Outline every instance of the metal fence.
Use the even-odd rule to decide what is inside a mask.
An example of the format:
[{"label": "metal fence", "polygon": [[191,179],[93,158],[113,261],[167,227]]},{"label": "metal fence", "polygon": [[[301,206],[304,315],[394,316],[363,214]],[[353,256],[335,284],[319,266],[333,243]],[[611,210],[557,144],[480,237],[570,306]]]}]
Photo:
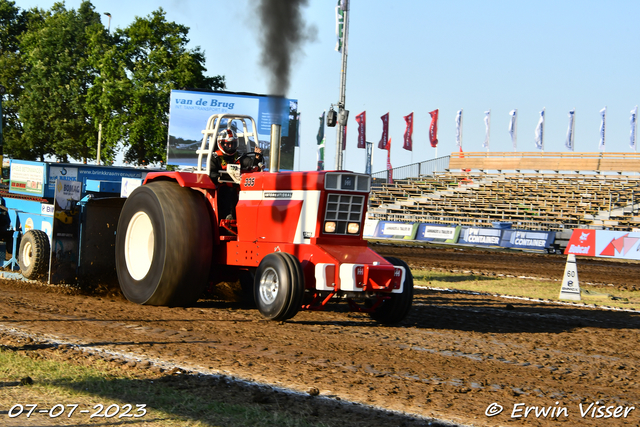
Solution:
[{"label": "metal fence", "polygon": [[374,182],[389,182],[389,177],[391,176],[395,179],[417,178],[421,176],[430,175],[436,172],[442,172],[449,168],[449,155],[429,160],[398,167],[391,170],[392,175],[387,170],[374,173],[371,175]]}]

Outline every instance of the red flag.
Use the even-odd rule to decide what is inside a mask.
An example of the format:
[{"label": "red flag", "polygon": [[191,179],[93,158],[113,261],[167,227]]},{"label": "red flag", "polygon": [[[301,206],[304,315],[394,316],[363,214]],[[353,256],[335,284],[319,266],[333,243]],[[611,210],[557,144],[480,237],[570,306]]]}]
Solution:
[{"label": "red flag", "polygon": [[386,115],[381,116],[381,119],[383,123],[383,127],[382,136],[380,141],[378,145],[379,149],[387,149],[385,148],[388,138],[388,131],[389,113],[384,114]]},{"label": "red flag", "polygon": [[364,111],[355,117],[358,124],[358,131],[357,148],[366,148],[366,111]]},{"label": "red flag", "polygon": [[407,126],[405,131],[404,138],[404,143],[403,147],[405,150],[412,151],[412,144],[413,122],[413,112],[408,115],[404,117]]},{"label": "red flag", "polygon": [[390,159],[391,138],[390,137],[384,149],[388,150],[387,159],[387,163],[388,179],[388,183],[393,183],[393,175],[392,166],[390,160]]},{"label": "red flag", "polygon": [[432,147],[436,147],[438,143],[437,134],[438,109],[434,110],[429,113],[430,114],[432,119],[429,130],[429,136],[430,142]]},{"label": "red flag", "polygon": [[343,126],[343,140],[342,149],[343,151],[346,150],[347,131],[347,125]]}]

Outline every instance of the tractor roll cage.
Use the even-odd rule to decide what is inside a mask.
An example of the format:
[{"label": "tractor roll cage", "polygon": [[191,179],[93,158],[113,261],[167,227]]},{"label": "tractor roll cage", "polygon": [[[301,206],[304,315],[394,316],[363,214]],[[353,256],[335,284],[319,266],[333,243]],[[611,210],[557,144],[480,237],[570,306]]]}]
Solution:
[{"label": "tractor roll cage", "polygon": [[[257,127],[255,121],[251,116],[231,114],[214,114],[209,117],[206,128],[202,131],[203,137],[200,149],[196,151],[198,155],[197,165],[194,173],[210,175],[210,161],[217,144],[216,138],[220,129],[220,125],[223,119],[227,119],[227,128],[231,128],[231,123],[236,120],[242,122],[243,127],[242,132],[235,132],[238,138],[244,137],[248,150],[250,141],[249,137],[254,137],[254,148],[258,143]],[[247,125],[247,119],[251,122],[253,131],[249,132]],[[203,156],[206,155],[206,165],[203,169]]]}]

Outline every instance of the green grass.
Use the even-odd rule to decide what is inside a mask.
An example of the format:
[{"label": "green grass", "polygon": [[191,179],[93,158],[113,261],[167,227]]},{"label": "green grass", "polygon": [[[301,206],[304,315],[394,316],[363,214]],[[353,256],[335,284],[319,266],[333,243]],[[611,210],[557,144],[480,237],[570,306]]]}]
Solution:
[{"label": "green grass", "polygon": [[[524,279],[509,277],[495,277],[458,273],[449,273],[419,270],[413,271],[415,285],[479,292],[493,294],[513,296],[555,301],[560,301],[559,296],[561,285],[560,281],[548,281],[533,279]],[[630,309],[640,310],[640,291],[632,291],[622,290],[606,287],[590,286],[581,284],[582,296],[582,303]]]},{"label": "green grass", "polygon": [[[108,362],[94,361],[91,366],[84,366],[66,361],[44,360],[34,352],[22,350],[17,351],[0,347],[0,422],[9,416],[7,412],[16,404],[25,405],[25,412],[13,420],[39,424],[54,421],[59,423],[73,421],[82,425],[89,423],[144,426],[159,425],[171,427],[230,426],[289,426],[293,427],[314,425],[283,411],[249,402],[245,403],[227,403],[217,400],[220,392],[208,394],[207,386],[199,378],[182,378],[177,386],[175,377],[138,378],[127,374],[121,369],[114,369]],[[99,410],[93,406],[101,404],[106,408],[112,405],[132,404],[131,415],[138,414],[136,404],[145,404],[146,415],[139,417],[117,418],[90,418],[91,414]],[[51,419],[48,414],[32,414],[30,419],[26,418],[27,404],[37,404],[39,409],[51,409],[60,404],[65,406],[65,412],[56,419]],[[29,385],[20,385],[20,380],[30,377],[34,382]],[[71,418],[67,418],[73,404],[79,405]],[[81,414],[82,409],[89,410],[89,413]],[[114,405],[111,413],[118,413]]]}]

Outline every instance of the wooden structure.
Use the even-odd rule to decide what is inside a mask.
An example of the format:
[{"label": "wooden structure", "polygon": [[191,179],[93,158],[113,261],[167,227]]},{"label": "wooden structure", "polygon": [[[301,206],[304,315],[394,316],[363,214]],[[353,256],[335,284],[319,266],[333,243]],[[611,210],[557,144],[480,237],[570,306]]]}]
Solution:
[{"label": "wooden structure", "polygon": [[552,171],[556,172],[565,171],[602,173],[600,172],[640,172],[640,153],[561,152],[454,152],[450,156],[449,171],[467,170],[500,171]]}]

